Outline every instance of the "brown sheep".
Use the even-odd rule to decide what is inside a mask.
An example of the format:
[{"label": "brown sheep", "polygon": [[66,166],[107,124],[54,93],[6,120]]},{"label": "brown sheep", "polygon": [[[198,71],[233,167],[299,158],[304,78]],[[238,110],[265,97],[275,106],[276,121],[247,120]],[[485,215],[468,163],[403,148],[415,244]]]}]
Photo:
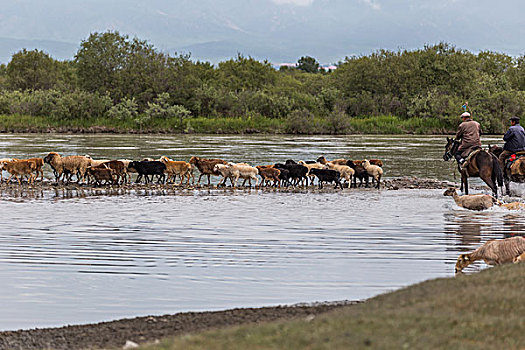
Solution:
[{"label": "brown sheep", "polygon": [[280,181],[279,177],[280,173],[280,170],[272,167],[264,166],[256,166],[262,179],[261,186],[264,184],[268,185],[268,182],[273,181],[273,186],[278,185],[279,189],[281,184]]},{"label": "brown sheep", "polygon": [[72,175],[76,175],[79,183],[80,179],[84,179],[87,171],[87,168],[91,166],[91,159],[84,156],[69,156],[63,157],[55,152],[51,152],[44,158],[44,162],[49,164],[53,169],[55,173],[56,181],[60,180],[61,176],[67,177],[68,183]]},{"label": "brown sheep", "polygon": [[36,175],[35,180],[38,176],[39,173],[41,177],[41,179],[40,181],[43,181],[43,170],[44,162],[43,158],[31,158],[29,159],[25,159],[28,161],[34,162],[36,167]]},{"label": "brown sheep", "polygon": [[176,180],[176,176],[180,176],[180,181],[179,185],[182,185],[184,178],[188,175],[187,184],[189,184],[190,177],[190,173],[192,169],[192,165],[190,163],[183,161],[173,161],[163,155],[159,160],[166,165],[166,173],[168,176],[168,182],[171,176],[175,182]]},{"label": "brown sheep", "polygon": [[336,159],[328,162],[324,156],[320,156],[316,161],[321,164],[325,165],[329,163],[339,165],[345,165],[347,164],[347,160],[345,159]]},{"label": "brown sheep", "polygon": [[0,159],[0,182],[4,181],[3,180],[3,172],[5,163],[13,161],[13,159],[11,158],[2,158],[4,159]]},{"label": "brown sheep", "polygon": [[227,164],[227,162],[223,160],[219,159],[207,159],[194,156],[190,159],[189,163],[196,166],[200,170],[200,175],[197,183],[200,183],[201,177],[204,175],[206,175],[208,179],[208,187],[211,183],[210,178],[211,175],[217,176],[221,175],[213,168],[217,164]]},{"label": "brown sheep", "polygon": [[[378,167],[383,167],[383,162],[381,160],[377,159],[369,159],[370,164],[380,166]],[[353,161],[355,165],[361,165],[364,160],[355,160]]]},{"label": "brown sheep", "polygon": [[124,163],[124,162],[117,160],[112,160],[103,163],[97,166],[92,166],[92,168],[106,168],[111,169],[113,170],[116,177],[116,182],[119,183],[127,183],[127,179],[128,175],[127,171],[127,167]]},{"label": "brown sheep", "polygon": [[459,196],[456,191],[456,189],[451,187],[446,190],[443,195],[446,196],[452,196],[457,205],[464,208],[472,210],[483,210],[488,209],[492,207],[494,203],[497,203],[497,200],[493,197],[489,195],[481,194],[471,195],[467,195]]},{"label": "brown sheep", "polygon": [[29,184],[33,183],[36,177],[33,173],[37,168],[35,161],[21,160],[15,160],[10,162],[6,162],[4,165],[5,170],[11,174],[7,181],[8,183],[14,175],[17,180],[20,185],[22,180],[18,177],[20,176],[29,175]]},{"label": "brown sheep", "polygon": [[488,241],[471,253],[465,254],[461,254],[458,258],[455,268],[456,273],[460,272],[469,265],[478,260],[484,260],[485,263],[489,265],[497,265],[507,263],[516,262],[515,259],[521,259],[521,255],[525,253],[525,237],[519,236],[496,240],[490,240]]},{"label": "brown sheep", "polygon": [[111,183],[109,184],[115,184],[116,180],[117,180],[116,175],[114,170],[109,168],[104,167],[100,166],[102,167],[88,167],[87,170],[87,175],[93,177],[96,185],[101,185],[103,180],[105,184]]}]

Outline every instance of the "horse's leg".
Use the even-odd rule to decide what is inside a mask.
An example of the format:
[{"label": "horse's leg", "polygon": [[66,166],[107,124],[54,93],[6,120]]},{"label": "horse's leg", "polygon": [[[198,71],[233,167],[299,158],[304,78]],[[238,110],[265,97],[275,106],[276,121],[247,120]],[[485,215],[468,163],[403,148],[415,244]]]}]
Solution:
[{"label": "horse's leg", "polygon": [[510,178],[508,176],[504,176],[504,183],[505,185],[506,195],[510,196]]},{"label": "horse's leg", "polygon": [[488,168],[486,169],[483,170],[485,171],[480,171],[480,178],[490,187],[493,192],[495,198],[497,198],[498,193],[496,183],[497,182],[493,181],[492,171],[491,170],[489,174]]},{"label": "horse's leg", "polygon": [[461,188],[462,192],[464,188],[464,194],[467,195],[468,195],[468,175],[464,172],[462,172],[461,175],[462,179],[461,180]]}]

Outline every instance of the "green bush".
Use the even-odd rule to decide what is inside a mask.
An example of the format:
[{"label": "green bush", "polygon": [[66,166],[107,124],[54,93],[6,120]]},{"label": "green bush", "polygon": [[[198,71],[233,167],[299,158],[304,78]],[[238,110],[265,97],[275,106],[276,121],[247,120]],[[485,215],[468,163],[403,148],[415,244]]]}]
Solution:
[{"label": "green bush", "polygon": [[320,131],[316,127],[314,116],[311,112],[306,109],[292,111],[286,120],[286,133],[293,134],[312,134]]},{"label": "green bush", "polygon": [[55,106],[51,113],[52,118],[65,120],[72,119],[86,119],[100,117],[104,116],[108,110],[112,107],[112,99],[107,95],[101,95],[98,93],[90,93],[83,91],[77,91],[63,94],[56,102]]},{"label": "green bush", "polygon": [[110,119],[111,118],[122,120],[131,120],[137,117],[138,113],[138,105],[135,100],[135,98],[129,99],[125,98],[120,102],[113,106],[108,110],[107,115]]}]

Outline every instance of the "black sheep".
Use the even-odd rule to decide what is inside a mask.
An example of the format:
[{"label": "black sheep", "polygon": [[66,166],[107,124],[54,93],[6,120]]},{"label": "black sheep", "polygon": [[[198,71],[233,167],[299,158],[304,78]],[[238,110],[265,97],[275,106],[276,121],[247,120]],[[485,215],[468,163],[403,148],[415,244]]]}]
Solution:
[{"label": "black sheep", "polygon": [[[136,182],[140,182],[143,175],[147,181],[144,183],[153,182],[153,175],[158,175],[158,183],[164,183],[165,179],[165,175],[164,173],[166,169],[166,165],[159,161],[131,161],[128,166],[129,169],[133,169],[139,174],[137,177]],[[148,175],[152,176],[150,181]]]},{"label": "black sheep", "polygon": [[319,188],[322,189],[323,187],[323,182],[328,182],[330,183],[335,182],[335,185],[334,190],[339,185],[341,189],[343,189],[342,185],[340,181],[340,174],[338,171],[330,169],[320,169],[312,168],[311,170],[310,168],[310,173],[315,175],[318,179],[319,184]]},{"label": "black sheep", "polygon": [[365,187],[369,187],[369,175],[362,165],[357,165],[351,160],[347,160],[347,165],[352,168],[355,172],[354,176],[353,177],[353,183],[352,185],[355,189],[357,186],[357,180],[359,177],[360,183],[359,187],[363,186],[363,180],[365,180]]}]

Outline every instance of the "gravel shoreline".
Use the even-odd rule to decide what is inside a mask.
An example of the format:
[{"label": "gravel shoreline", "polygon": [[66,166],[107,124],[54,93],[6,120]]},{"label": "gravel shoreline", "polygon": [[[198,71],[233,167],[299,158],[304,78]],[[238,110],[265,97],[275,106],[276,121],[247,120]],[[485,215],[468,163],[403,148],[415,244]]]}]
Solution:
[{"label": "gravel shoreline", "polygon": [[63,327],[0,332],[0,350],[18,349],[23,350],[43,349],[72,350],[79,349],[122,348],[128,340],[138,344],[153,342],[166,337],[199,332],[207,330],[245,324],[266,322],[304,317],[310,319],[315,316],[339,308],[360,303],[356,301],[341,301],[337,302],[254,308],[242,308],[212,312],[187,312],[170,315],[138,317],[94,324],[67,326]]},{"label": "gravel shoreline", "polygon": [[[92,191],[102,195],[104,190],[108,194],[126,194],[127,192],[139,190],[148,190],[155,191],[157,190],[168,191],[168,194],[183,194],[191,191],[200,190],[232,191],[237,190],[255,190],[273,192],[302,192],[306,191],[315,192],[337,192],[341,190],[332,187],[334,186],[326,185],[321,191],[317,186],[301,187],[284,187],[279,189],[274,187],[251,188],[245,187],[238,187],[234,189],[230,187],[221,187],[202,185],[187,185],[179,186],[175,184],[127,184],[118,186],[114,185],[99,186],[71,183],[68,184],[58,183],[46,179],[42,182],[36,182],[30,186],[28,183],[19,184],[15,182],[6,183],[4,182],[0,183],[0,193],[7,194],[11,193],[15,195],[19,192],[25,192],[43,190],[51,190]],[[412,177],[401,177],[388,179],[381,182],[381,190],[414,189],[445,189],[449,187],[458,187],[459,185],[454,182]],[[375,188],[358,187],[349,189],[345,187],[344,191],[351,191],[362,190],[375,191]]]}]

